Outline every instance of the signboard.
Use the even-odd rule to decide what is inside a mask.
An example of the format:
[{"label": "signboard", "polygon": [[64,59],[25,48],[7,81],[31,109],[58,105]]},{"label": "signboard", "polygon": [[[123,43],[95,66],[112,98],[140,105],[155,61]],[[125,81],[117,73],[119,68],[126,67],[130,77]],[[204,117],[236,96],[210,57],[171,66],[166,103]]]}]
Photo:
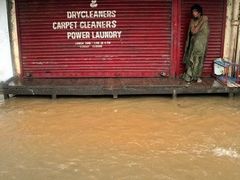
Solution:
[{"label": "signboard", "polygon": [[[66,19],[63,19],[63,21],[54,21],[52,25],[53,30],[61,30],[66,31],[66,38],[69,40],[80,40],[79,42],[75,42],[76,45],[81,48],[90,48],[92,47],[101,48],[105,45],[111,44],[111,39],[120,39],[121,37],[122,31],[117,30],[117,22],[116,18],[117,14],[116,10],[92,10],[88,11],[66,11]],[[97,1],[92,1],[90,5],[92,7],[98,7],[96,6],[92,6],[95,5]]]}]

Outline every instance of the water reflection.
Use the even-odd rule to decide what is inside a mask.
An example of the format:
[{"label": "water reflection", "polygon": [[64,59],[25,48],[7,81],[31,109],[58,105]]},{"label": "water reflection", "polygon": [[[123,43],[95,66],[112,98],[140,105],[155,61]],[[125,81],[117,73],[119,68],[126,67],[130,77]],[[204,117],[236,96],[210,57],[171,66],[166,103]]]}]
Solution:
[{"label": "water reflection", "polygon": [[138,97],[120,98],[116,100],[109,98],[61,98],[53,101],[45,98],[12,98],[4,103],[0,103],[0,155],[1,159],[0,166],[0,179],[101,179],[223,179],[240,179],[240,173],[240,97],[230,100],[225,97],[183,97],[176,99],[157,97]]}]

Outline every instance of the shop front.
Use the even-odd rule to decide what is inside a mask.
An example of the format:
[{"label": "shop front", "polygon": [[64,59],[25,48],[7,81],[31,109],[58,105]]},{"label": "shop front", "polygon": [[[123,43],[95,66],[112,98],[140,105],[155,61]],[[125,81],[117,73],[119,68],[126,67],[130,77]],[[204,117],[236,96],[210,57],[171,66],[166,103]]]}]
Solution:
[{"label": "shop front", "polygon": [[226,0],[202,0],[198,1],[188,0],[121,0],[117,1],[103,0],[71,0],[67,1],[61,0],[16,0],[16,12],[19,44],[21,71],[21,77],[26,78],[58,78],[105,77],[128,77],[152,78],[164,76],[177,77],[184,71],[184,66],[182,60],[189,21],[191,17],[191,6],[195,3],[201,4],[204,10],[204,14],[208,16],[211,30],[206,58],[204,66],[203,76],[211,76],[212,72],[212,64],[213,60],[223,55],[224,36],[226,12]]}]

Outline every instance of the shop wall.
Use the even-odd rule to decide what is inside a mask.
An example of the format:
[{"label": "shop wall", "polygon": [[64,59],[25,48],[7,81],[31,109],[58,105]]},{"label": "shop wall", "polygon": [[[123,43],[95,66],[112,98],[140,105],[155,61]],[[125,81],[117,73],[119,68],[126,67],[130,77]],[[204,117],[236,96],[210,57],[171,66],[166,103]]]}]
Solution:
[{"label": "shop wall", "polygon": [[8,26],[8,17],[6,0],[0,0],[0,81],[4,81],[11,77],[13,75],[12,64],[11,54],[10,47],[9,29]]}]

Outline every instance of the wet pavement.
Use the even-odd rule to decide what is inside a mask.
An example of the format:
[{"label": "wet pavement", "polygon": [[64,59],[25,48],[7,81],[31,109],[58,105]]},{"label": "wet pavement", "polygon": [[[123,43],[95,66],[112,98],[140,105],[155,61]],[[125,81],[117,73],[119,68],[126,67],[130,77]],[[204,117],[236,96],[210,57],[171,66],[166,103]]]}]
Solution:
[{"label": "wet pavement", "polygon": [[228,180],[240,180],[240,96],[230,100],[226,97],[203,96],[183,97],[174,100],[169,97],[150,96],[148,97],[124,97],[114,100],[110,97],[92,98],[93,97],[83,98],[76,97],[70,98],[61,98],[54,100],[43,97],[23,97],[11,98],[6,101],[0,100],[0,179],[40,180],[45,179],[69,180],[82,179],[86,180],[107,179],[131,180],[136,179],[190,180],[195,179]]}]

